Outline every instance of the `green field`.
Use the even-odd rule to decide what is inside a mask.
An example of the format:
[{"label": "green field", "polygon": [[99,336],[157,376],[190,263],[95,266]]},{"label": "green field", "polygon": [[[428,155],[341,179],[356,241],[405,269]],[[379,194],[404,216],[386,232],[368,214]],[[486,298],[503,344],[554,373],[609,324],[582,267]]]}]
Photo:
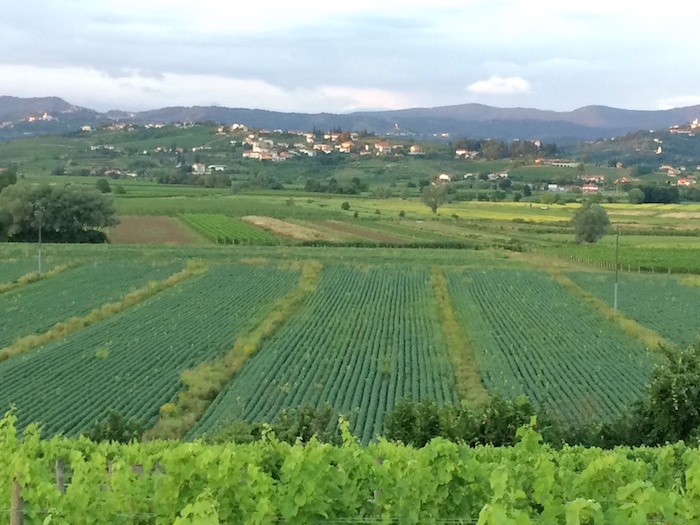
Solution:
[{"label": "green field", "polygon": [[[621,274],[618,280],[618,309],[628,317],[652,329],[667,339],[679,345],[691,344],[699,334],[698,321],[700,313],[700,288],[682,284],[674,277],[627,274]],[[575,282],[611,305],[614,303],[614,274],[610,272],[573,272],[568,274]]]},{"label": "green field", "polygon": [[183,268],[181,261],[169,261],[163,265],[139,260],[130,262],[104,261],[85,264],[0,295],[0,349],[10,344],[16,339],[34,333],[39,333],[47,330],[57,323],[67,321],[70,317],[83,315],[102,305],[116,300],[131,290],[144,285],[149,281],[163,279]]},{"label": "green field", "polygon": [[653,363],[644,346],[555,281],[546,273],[533,270],[452,271],[448,275],[450,292],[458,320],[470,336],[483,382],[489,391],[510,397],[524,393],[537,405],[568,421],[579,422],[598,417],[611,418],[620,414],[630,404],[640,398]]},{"label": "green field", "polygon": [[435,399],[440,404],[457,402],[453,371],[442,339],[427,271],[416,268],[381,269],[331,266],[325,269],[319,287],[312,300],[293,317],[278,334],[268,341],[245,364],[192,431],[192,435],[212,431],[221,423],[234,418],[270,421],[285,407],[293,407],[308,403],[317,407],[327,402],[337,410],[349,415],[353,431],[366,443],[383,431],[384,413],[393,409],[395,402],[403,397]]},{"label": "green field", "polygon": [[[75,435],[88,429],[112,409],[149,425],[154,422],[162,404],[172,401],[180,387],[179,372],[200,362],[220,356],[233,346],[235,337],[248,329],[271,308],[273,300],[288,291],[296,282],[297,272],[280,270],[273,266],[231,265],[214,265],[203,275],[193,277],[127,310],[58,340],[31,350],[0,363],[0,406],[15,405],[21,428],[33,421],[40,421],[45,434],[61,433]],[[94,292],[90,283],[83,283],[83,292]],[[103,277],[115,268],[104,264]],[[75,293],[75,284],[65,290]]]},{"label": "green field", "polygon": [[258,242],[263,243],[273,243],[279,238],[264,229],[258,228],[242,221],[234,219],[222,214],[184,214],[180,216],[185,222],[209,240],[218,244],[229,244],[252,243]]}]

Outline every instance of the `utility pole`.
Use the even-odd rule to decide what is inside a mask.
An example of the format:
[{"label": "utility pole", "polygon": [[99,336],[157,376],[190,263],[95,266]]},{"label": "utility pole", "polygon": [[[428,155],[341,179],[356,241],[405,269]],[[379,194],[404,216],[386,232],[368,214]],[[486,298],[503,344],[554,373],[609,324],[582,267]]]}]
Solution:
[{"label": "utility pole", "polygon": [[41,279],[42,269],[42,227],[44,207],[40,207],[35,213],[38,220],[38,278]]},{"label": "utility pole", "polygon": [[616,246],[615,271],[614,294],[614,318],[617,314],[618,292],[618,280],[619,258],[619,239],[620,231],[618,225],[617,231],[616,242]]}]

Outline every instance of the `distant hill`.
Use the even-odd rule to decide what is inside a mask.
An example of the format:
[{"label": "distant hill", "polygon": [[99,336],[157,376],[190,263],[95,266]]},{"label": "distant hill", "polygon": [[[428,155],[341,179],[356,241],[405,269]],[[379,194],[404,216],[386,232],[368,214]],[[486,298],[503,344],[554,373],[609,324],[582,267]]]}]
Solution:
[{"label": "distant hill", "polygon": [[[477,104],[468,104],[429,108],[417,108],[389,111],[357,112],[345,114],[320,113],[316,114],[278,112],[265,110],[211,106],[171,107],[133,113],[114,111],[102,113],[72,105],[57,97],[37,98],[4,97],[0,98],[0,122],[12,122],[0,129],[0,138],[40,133],[61,132],[77,129],[82,125],[94,125],[105,120],[125,120],[137,123],[191,121],[195,122],[212,121],[223,124],[240,123],[259,128],[291,130],[333,129],[364,130],[384,135],[399,134],[413,135],[417,138],[443,140],[456,137],[489,138],[510,141],[514,139],[537,139],[562,145],[573,144],[579,141],[615,137],[632,131],[665,128],[671,125],[684,123],[700,116],[700,106],[696,106],[655,111],[626,110],[602,106],[589,106],[566,112],[560,112],[526,108],[499,108]],[[31,116],[37,117],[44,113],[51,115],[51,120],[26,121]]]}]

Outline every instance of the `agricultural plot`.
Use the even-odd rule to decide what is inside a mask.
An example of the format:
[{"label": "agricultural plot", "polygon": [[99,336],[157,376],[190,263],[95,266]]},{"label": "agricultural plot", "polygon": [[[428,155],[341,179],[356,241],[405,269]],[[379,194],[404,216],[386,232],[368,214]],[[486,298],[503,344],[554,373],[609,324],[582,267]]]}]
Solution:
[{"label": "agricultural plot", "polygon": [[181,217],[185,222],[209,240],[218,244],[264,243],[270,243],[279,239],[268,231],[222,214],[182,214]]},{"label": "agricultural plot", "polygon": [[[696,337],[700,336],[700,327],[697,322],[700,315],[700,288],[680,284],[674,277],[625,274],[620,274],[618,285],[618,309],[630,318],[650,328],[665,338],[678,344],[685,345],[692,343]],[[614,274],[610,272],[595,273],[589,272],[572,272],[567,275],[582,287],[612,305],[614,300]]]},{"label": "agricultural plot", "polygon": [[183,268],[182,262],[155,265],[149,262],[137,261],[106,261],[88,264],[67,270],[56,276],[44,279],[0,295],[0,349],[10,344],[16,339],[34,333],[44,332],[57,323],[65,321],[71,317],[83,315],[104,304],[116,300],[131,290],[145,285],[148,281],[164,279]]},{"label": "agricultural plot", "polygon": [[327,402],[336,410],[349,415],[352,431],[366,443],[383,429],[384,413],[392,410],[396,401],[409,396],[415,400],[430,398],[441,404],[457,402],[453,371],[442,337],[428,271],[424,268],[374,268],[367,270],[343,266],[325,267],[319,287],[307,306],[300,310],[246,362],[215,400],[188,437],[212,431],[220,424],[230,419],[273,420],[282,409],[307,404],[319,406]]},{"label": "agricultural plot", "polygon": [[505,396],[526,395],[539,407],[553,412],[564,420],[579,422],[591,418],[609,418],[619,414],[623,408],[641,397],[653,363],[644,347],[598,311],[588,306],[545,273],[534,270],[513,270],[496,269],[487,271],[447,272],[450,294],[458,320],[471,336],[477,364],[486,388]]},{"label": "agricultural plot", "polygon": [[164,216],[121,216],[119,224],[109,230],[110,243],[127,244],[206,244],[206,240],[186,226],[176,218]]},{"label": "agricultural plot", "polygon": [[0,283],[10,282],[15,281],[24,275],[37,270],[37,264],[36,260],[20,259],[12,259],[10,260],[4,260],[0,261]]},{"label": "agricultural plot", "polygon": [[[662,273],[700,273],[700,249],[695,245],[680,245],[678,243],[674,246],[652,247],[653,246],[626,247],[620,249],[619,258],[620,268],[632,271],[648,271]],[[548,253],[589,263],[598,264],[603,264],[610,268],[614,268],[615,260],[615,246],[611,242],[609,245],[601,244],[589,245],[569,244],[571,245],[554,246],[547,249]],[[669,240],[668,236],[664,240]]]},{"label": "agricultural plot", "polygon": [[205,274],[193,277],[121,313],[69,335],[62,340],[47,344],[0,363],[0,411],[14,404],[21,428],[33,421],[40,421],[46,435],[61,433],[75,435],[87,429],[113,409],[128,417],[135,417],[147,425],[154,422],[162,404],[172,401],[180,388],[179,372],[200,362],[220,356],[233,346],[234,339],[268,312],[276,298],[287,292],[296,284],[298,272],[283,270],[270,266],[234,265],[214,265]]}]

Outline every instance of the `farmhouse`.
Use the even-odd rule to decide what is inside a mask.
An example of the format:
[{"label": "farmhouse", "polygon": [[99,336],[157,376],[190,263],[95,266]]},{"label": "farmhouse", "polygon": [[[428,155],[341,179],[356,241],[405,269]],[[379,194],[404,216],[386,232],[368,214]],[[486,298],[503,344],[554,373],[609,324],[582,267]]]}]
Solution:
[{"label": "farmhouse", "polygon": [[582,191],[585,193],[595,193],[599,192],[599,187],[597,184],[589,182],[590,183],[585,183],[582,187]]},{"label": "farmhouse", "polygon": [[378,153],[379,154],[388,154],[392,152],[392,148],[390,144],[386,142],[380,142],[375,144],[374,146]]}]

